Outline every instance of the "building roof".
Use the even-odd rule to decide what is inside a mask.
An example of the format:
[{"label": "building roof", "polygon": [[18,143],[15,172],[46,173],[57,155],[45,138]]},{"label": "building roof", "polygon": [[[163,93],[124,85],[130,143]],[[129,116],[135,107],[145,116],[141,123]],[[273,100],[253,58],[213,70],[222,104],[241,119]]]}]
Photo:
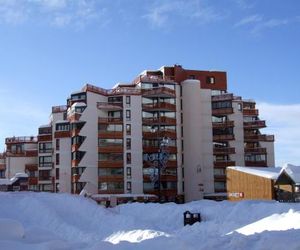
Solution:
[{"label": "building roof", "polygon": [[280,175],[284,173],[284,172],[293,180],[295,184],[300,184],[300,166],[296,166],[291,164],[284,164],[282,168],[281,169]]},{"label": "building roof", "polygon": [[296,166],[291,164],[285,164],[281,167],[243,167],[239,166],[231,167],[227,167],[227,168],[258,176],[266,178],[275,180],[277,181],[281,176],[285,174],[296,184],[300,184],[300,166]]},{"label": "building roof", "polygon": [[231,169],[254,175],[270,179],[276,180],[278,177],[281,170],[281,168],[279,167],[246,167],[237,166],[233,167],[227,167],[227,169]]},{"label": "building roof", "polygon": [[10,179],[0,179],[0,185],[12,185],[16,180],[17,182],[18,178],[28,178],[28,175],[25,173],[16,173],[15,176]]}]

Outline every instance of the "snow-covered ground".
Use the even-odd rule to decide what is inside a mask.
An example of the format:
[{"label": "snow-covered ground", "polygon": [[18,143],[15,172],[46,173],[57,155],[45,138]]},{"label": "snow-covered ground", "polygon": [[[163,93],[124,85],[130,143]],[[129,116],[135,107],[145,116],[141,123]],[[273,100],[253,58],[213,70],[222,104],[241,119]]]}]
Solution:
[{"label": "snow-covered ground", "polygon": [[[18,193],[0,193],[0,249],[20,249],[24,250],[59,249],[145,249],[153,250],[166,249],[178,250],[203,249],[300,249],[300,204],[284,204],[275,202],[245,201],[236,203],[228,202],[199,201],[181,205],[171,203],[165,204],[146,204],[136,203],[123,205],[110,209],[106,209],[86,198],[64,194],[33,193],[22,192]],[[192,226],[183,226],[183,212],[187,210],[201,213],[203,221]]]}]

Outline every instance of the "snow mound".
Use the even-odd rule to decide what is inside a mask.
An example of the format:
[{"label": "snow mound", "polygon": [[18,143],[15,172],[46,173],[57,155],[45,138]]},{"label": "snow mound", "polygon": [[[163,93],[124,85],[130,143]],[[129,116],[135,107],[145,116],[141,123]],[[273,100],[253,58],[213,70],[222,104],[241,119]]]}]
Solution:
[{"label": "snow mound", "polygon": [[23,238],[25,234],[24,228],[22,224],[21,223],[17,221],[12,219],[0,218],[0,240],[6,239],[13,240],[18,240]]},{"label": "snow mound", "polygon": [[[218,202],[203,200],[180,205],[172,203],[162,204],[146,203],[135,203],[121,205],[115,208],[106,209],[90,199],[77,195],[22,192],[0,193],[0,214],[3,219],[0,220],[0,249],[26,250],[55,249],[89,250],[124,249],[152,250],[169,249],[175,250],[238,249],[248,250],[257,249],[287,249],[300,249],[300,204],[286,203],[280,203],[273,201],[264,201]],[[202,221],[191,226],[183,226],[183,215],[185,211],[197,212],[201,213]]]}]

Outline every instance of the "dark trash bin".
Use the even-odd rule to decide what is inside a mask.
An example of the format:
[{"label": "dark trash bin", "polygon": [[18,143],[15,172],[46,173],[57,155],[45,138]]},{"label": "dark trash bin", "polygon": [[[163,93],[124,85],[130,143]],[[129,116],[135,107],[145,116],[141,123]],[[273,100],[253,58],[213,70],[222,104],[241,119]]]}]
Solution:
[{"label": "dark trash bin", "polygon": [[197,222],[201,222],[201,217],[200,213],[192,213],[189,211],[185,211],[183,215],[184,215],[184,226],[188,225],[192,225]]}]

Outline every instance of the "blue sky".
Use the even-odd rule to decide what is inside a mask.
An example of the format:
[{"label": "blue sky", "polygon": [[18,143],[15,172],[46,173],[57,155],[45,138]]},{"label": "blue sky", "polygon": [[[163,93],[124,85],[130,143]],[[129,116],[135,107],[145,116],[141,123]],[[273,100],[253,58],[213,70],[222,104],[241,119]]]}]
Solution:
[{"label": "blue sky", "polygon": [[280,165],[285,162],[300,164],[300,157],[298,151],[300,147],[300,134],[298,130],[300,119],[299,85],[300,81],[299,67],[300,45],[300,0],[259,0],[255,1],[235,0],[116,0],[0,0],[0,91],[2,103],[0,111],[0,151],[4,150],[4,138],[9,136],[28,135],[36,135],[38,126],[48,122],[51,106],[63,104],[70,93],[79,89],[87,82],[108,88],[119,82],[129,82],[144,69],[156,69],[163,65],[180,64],[189,69],[227,70],[229,91],[247,98],[254,98],[261,109],[261,118],[266,119],[269,126],[264,132],[276,134],[276,164]]}]

